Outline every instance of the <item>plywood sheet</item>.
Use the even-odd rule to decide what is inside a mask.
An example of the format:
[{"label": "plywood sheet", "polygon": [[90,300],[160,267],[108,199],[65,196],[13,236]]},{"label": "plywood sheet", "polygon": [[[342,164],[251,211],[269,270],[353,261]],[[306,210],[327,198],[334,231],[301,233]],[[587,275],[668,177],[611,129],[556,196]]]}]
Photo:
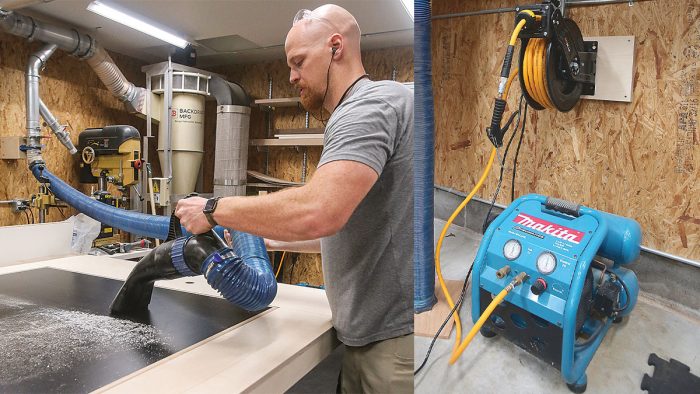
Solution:
[{"label": "plywood sheet", "polygon": [[[695,260],[700,260],[700,133],[698,127],[698,109],[700,98],[700,4],[696,1],[685,0],[672,3],[653,1],[583,7],[569,7],[570,15],[579,25],[584,36],[634,36],[636,40],[633,102],[624,103],[583,100],[568,113],[530,110],[517,166],[515,197],[534,192],[575,201],[593,208],[633,218],[642,225],[644,245]],[[434,20],[432,26],[433,79],[435,102],[435,182],[468,193],[474,185],[487,161],[491,145],[486,138],[485,129],[489,124],[506,42],[513,28],[513,13]],[[433,2],[433,15],[481,9],[511,7],[519,3],[512,1],[442,1]],[[512,155],[504,172],[504,182],[497,202],[510,204],[512,164]],[[489,200],[496,189],[498,171],[493,171],[478,196]],[[507,114],[516,108],[521,89],[515,83],[509,96]]]},{"label": "plywood sheet", "polygon": [[[451,310],[437,280],[436,279],[435,293],[437,300],[436,305],[429,311],[414,315],[414,328],[416,336],[430,337],[434,337]],[[463,285],[463,281],[445,280],[446,286],[451,297],[455,303],[458,299]],[[452,316],[439,335],[438,338],[444,339],[449,338],[455,323]]]}]

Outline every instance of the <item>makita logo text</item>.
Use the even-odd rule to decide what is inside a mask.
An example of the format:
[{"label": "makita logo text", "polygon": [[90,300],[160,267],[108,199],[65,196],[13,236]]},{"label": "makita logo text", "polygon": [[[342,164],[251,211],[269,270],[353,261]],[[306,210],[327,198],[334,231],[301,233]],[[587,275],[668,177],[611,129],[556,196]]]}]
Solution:
[{"label": "makita logo text", "polygon": [[539,218],[522,213],[520,213],[514,220],[514,222],[523,226],[542,233],[558,238],[578,244],[580,243],[585,233],[549,222]]}]

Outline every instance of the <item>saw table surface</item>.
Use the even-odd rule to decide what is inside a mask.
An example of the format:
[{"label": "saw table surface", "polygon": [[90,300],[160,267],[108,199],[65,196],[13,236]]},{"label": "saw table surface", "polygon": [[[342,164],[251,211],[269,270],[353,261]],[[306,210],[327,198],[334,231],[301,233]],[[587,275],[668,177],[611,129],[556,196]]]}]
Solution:
[{"label": "saw table surface", "polygon": [[136,263],[102,256],[75,256],[0,267],[0,346],[3,362],[0,378],[0,392],[142,392],[283,392],[330,353],[337,344],[326,297],[322,290],[280,284],[276,298],[268,309],[257,313],[246,312],[228,303],[200,276],[157,282],[147,316],[118,319],[108,315],[109,306],[124,280]]}]

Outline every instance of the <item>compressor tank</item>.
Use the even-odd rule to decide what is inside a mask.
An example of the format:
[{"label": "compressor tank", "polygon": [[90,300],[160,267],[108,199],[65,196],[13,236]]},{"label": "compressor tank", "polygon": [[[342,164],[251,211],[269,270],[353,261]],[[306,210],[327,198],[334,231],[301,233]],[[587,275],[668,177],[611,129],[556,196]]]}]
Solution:
[{"label": "compressor tank", "polygon": [[599,211],[599,213],[607,223],[608,227],[607,237],[603,242],[598,252],[599,255],[614,261],[618,264],[627,264],[636,260],[640,253],[640,247],[642,235],[640,225],[634,220],[605,212]]}]

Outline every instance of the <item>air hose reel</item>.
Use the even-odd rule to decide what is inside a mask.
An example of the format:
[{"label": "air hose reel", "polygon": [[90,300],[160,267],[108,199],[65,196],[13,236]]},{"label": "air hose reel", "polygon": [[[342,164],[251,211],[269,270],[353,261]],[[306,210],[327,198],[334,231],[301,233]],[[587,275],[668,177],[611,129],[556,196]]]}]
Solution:
[{"label": "air hose reel", "polygon": [[584,41],[580,29],[573,20],[563,17],[559,8],[559,1],[553,0],[539,4],[516,7],[515,29],[505,56],[501,73],[501,82],[499,86],[499,95],[496,99],[491,124],[487,129],[487,135],[495,147],[500,147],[506,130],[501,128],[501,122],[506,105],[504,90],[509,76],[516,37],[521,40],[518,71],[521,89],[528,105],[537,110],[551,108],[564,112],[570,111],[579,100],[581,95],[595,95],[595,84],[596,62],[598,45],[597,41]]},{"label": "air hose reel", "polygon": [[520,61],[520,68],[522,75],[520,82],[522,90],[529,105],[536,109],[553,108],[563,112],[570,111],[582,95],[593,95],[595,91],[595,80],[597,49],[597,41],[584,41],[580,29],[572,19],[564,18],[559,10],[557,1],[528,6],[519,7],[518,11],[529,10],[540,16],[539,21],[525,13],[517,12],[515,20],[516,25],[522,18],[528,20],[518,36],[521,40]]}]

